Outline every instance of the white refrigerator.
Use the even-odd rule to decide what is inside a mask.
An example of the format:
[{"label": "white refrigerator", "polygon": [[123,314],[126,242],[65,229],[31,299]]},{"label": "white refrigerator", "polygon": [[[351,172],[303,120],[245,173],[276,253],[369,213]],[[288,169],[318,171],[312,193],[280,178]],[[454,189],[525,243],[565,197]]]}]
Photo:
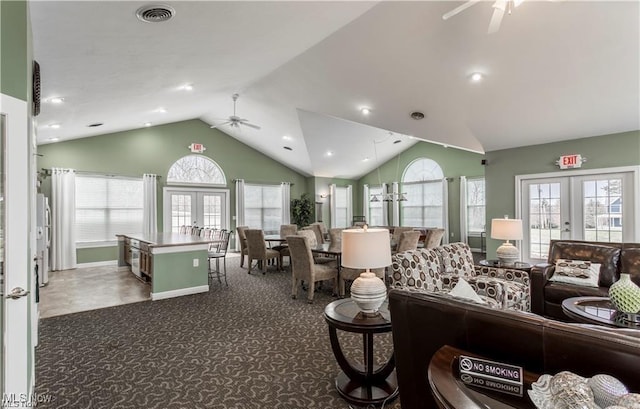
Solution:
[{"label": "white refrigerator", "polygon": [[51,213],[48,200],[49,199],[42,194],[37,194],[36,215],[36,242],[38,273],[38,284],[42,287],[48,283],[49,265],[49,250],[51,239]]}]

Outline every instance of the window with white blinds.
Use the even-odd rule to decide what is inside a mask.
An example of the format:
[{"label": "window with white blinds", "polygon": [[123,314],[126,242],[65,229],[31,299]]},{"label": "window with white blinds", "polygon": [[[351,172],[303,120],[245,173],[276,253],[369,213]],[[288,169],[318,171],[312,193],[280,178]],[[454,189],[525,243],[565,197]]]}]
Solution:
[{"label": "window with white blinds", "polygon": [[143,186],[142,179],[94,175],[76,175],[76,240],[78,245],[88,246],[98,244],[105,244],[116,240],[115,234],[141,233],[143,225]]},{"label": "window with white blinds", "polygon": [[266,235],[273,234],[279,234],[281,223],[282,225],[282,204],[283,200],[282,197],[283,193],[280,185],[267,185],[245,184],[245,224],[254,229],[262,229]]},{"label": "window with white blinds", "polygon": [[341,228],[348,228],[351,224],[351,220],[348,220],[349,207],[348,192],[349,192],[348,187],[336,187],[335,194],[336,192],[336,214],[331,216],[336,218],[335,226]]}]

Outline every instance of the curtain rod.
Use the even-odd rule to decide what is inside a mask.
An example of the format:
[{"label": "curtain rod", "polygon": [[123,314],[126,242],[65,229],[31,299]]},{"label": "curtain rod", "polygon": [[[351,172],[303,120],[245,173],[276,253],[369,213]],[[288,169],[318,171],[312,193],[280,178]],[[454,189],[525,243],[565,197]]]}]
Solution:
[{"label": "curtain rod", "polygon": [[[143,175],[129,175],[113,173],[108,173],[97,171],[74,170],[74,171],[78,174],[93,175],[97,175],[111,177],[118,177],[139,178]],[[45,168],[41,168],[39,172],[45,176],[51,176],[53,170]],[[163,176],[156,175],[157,178],[161,178]]]},{"label": "curtain rod", "polygon": [[232,182],[237,182],[241,180],[244,181],[245,184],[253,184],[272,185],[278,185],[282,183],[289,183],[290,186],[294,186],[295,184],[296,183],[288,182],[257,182],[247,181],[243,179],[232,179]]}]

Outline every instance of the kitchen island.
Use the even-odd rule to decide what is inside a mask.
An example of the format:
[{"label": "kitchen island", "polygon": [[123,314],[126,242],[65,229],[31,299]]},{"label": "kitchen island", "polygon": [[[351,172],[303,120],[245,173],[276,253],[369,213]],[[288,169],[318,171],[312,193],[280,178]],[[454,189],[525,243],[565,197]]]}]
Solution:
[{"label": "kitchen island", "polygon": [[156,300],[209,291],[208,279],[207,254],[210,242],[200,237],[174,233],[157,233],[153,234],[127,234],[117,235],[118,241],[118,267],[130,269],[137,277],[151,285],[151,299]]}]

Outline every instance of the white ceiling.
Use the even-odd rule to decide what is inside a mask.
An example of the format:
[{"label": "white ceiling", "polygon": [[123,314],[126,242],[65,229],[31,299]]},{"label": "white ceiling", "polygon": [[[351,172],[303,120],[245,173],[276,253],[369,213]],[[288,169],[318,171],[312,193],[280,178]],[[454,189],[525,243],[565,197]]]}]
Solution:
[{"label": "white ceiling", "polygon": [[[239,92],[237,114],[263,127],[259,130],[222,127],[222,131],[305,174],[326,177],[358,178],[421,139],[478,152],[640,129],[640,9],[638,1],[526,1],[503,19],[499,32],[487,35],[493,2],[481,2],[444,22],[440,16],[462,2],[440,1],[339,2],[189,1],[167,1],[176,11],[174,19],[163,23],[142,23],[134,12],[147,2],[107,1],[30,1],[35,59],[41,64],[43,105],[38,119],[38,142],[47,144],[55,137],[65,140],[143,127],[145,122],[159,124],[198,118],[212,125],[233,114],[232,93]],[[480,84],[469,81],[472,72],[482,72],[486,77]],[[410,118],[410,112],[423,111],[427,117],[419,122]],[[45,99],[57,96],[66,98],[63,104],[53,105]],[[373,109],[367,117],[360,112],[362,105]],[[186,83],[194,84],[191,92],[179,88]],[[95,122],[105,123],[99,128],[86,127]]]}]

